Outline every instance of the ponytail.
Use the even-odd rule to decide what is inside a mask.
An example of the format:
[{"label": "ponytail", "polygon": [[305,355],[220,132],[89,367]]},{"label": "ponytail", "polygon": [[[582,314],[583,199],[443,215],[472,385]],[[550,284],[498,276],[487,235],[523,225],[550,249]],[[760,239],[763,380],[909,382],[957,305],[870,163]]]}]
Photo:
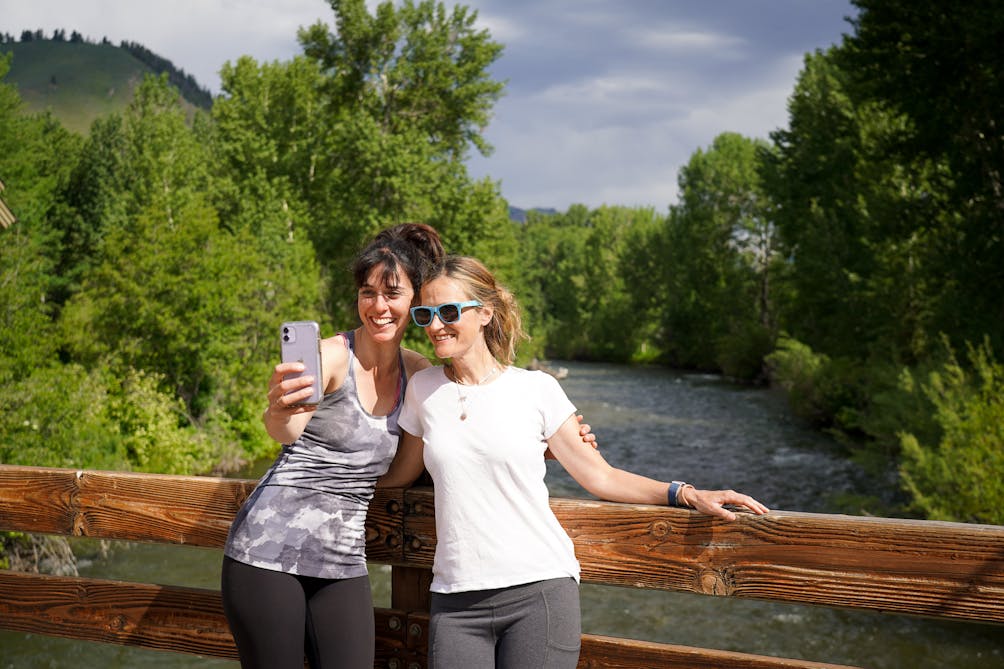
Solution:
[{"label": "ponytail", "polygon": [[417,296],[427,276],[435,266],[442,262],[446,254],[440,237],[437,231],[429,225],[418,223],[403,223],[382,230],[356,257],[351,267],[356,287],[362,287],[374,267],[383,265],[383,280],[389,284],[399,272],[404,273],[409,279]]}]

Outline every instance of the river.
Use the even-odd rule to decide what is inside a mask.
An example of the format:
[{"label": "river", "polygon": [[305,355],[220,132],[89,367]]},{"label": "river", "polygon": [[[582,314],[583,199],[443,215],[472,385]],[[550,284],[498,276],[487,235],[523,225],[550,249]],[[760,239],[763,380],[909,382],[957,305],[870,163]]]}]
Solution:
[{"label": "river", "polygon": [[[616,466],[664,480],[684,479],[706,488],[730,487],[753,495],[774,509],[825,513],[856,513],[859,500],[875,497],[890,502],[896,498],[888,480],[868,474],[848,458],[833,439],[808,427],[792,415],[781,396],[769,390],[735,385],[714,375],[685,374],[659,368],[590,363],[554,362],[570,370],[561,384],[597,435],[603,455]],[[1004,669],[1004,627],[955,623],[906,616],[585,584],[582,589],[583,628],[586,632],[685,645],[882,669]],[[78,669],[82,667],[237,668],[238,663],[0,630],[0,668]],[[95,541],[75,540],[81,576],[217,588],[220,551],[186,547],[114,543],[104,557]],[[588,497],[555,462],[548,463],[548,482],[553,496]],[[375,564],[371,569],[376,606],[390,606],[389,568]]]}]

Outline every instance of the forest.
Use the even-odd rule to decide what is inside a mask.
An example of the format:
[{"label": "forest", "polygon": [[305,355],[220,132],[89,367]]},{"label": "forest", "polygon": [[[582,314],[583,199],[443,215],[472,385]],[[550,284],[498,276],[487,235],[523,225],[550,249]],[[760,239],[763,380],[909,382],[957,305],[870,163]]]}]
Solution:
[{"label": "forest", "polygon": [[[470,178],[465,163],[473,152],[491,152],[481,133],[505,87],[488,73],[504,46],[475,25],[471,9],[429,0],[384,1],[371,14],[363,0],[330,0],[334,22],[300,29],[301,54],[287,62],[259,63],[247,56],[221,66],[222,92],[207,110],[188,116],[166,74],[144,80],[126,111],[98,118],[85,136],[67,130],[49,113],[27,113],[14,87],[4,81],[10,59],[0,59],[0,196],[18,220],[0,231],[0,463],[192,474],[226,473],[277,451],[260,422],[266,380],[277,357],[277,326],[283,320],[318,319],[325,335],[357,324],[348,262],[369,236],[398,221],[422,221],[438,228],[449,251],[479,256],[501,275],[519,298],[533,337],[519,357],[615,361],[711,372],[783,390],[800,417],[837,436],[853,457],[891,476],[908,501],[903,509],[862,508],[863,512],[1004,525],[1004,245],[1004,53],[1000,49],[1004,4],[919,0],[855,0],[859,13],[840,45],[807,54],[790,96],[788,125],[767,138],[748,138],[724,129],[710,146],[697,148],[679,174],[679,200],[662,211],[616,206],[529,213],[525,223],[511,221],[497,182]],[[417,330],[405,345],[429,352]]]}]

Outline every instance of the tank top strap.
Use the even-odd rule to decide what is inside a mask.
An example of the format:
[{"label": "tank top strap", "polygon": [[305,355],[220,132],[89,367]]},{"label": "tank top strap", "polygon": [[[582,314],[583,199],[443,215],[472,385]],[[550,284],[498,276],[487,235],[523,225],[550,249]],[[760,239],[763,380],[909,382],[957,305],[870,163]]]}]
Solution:
[{"label": "tank top strap", "polygon": [[356,356],[354,351],[355,337],[355,332],[353,330],[338,333],[344,337],[348,355],[348,372],[342,386],[345,390],[353,396],[356,396],[355,361]]}]

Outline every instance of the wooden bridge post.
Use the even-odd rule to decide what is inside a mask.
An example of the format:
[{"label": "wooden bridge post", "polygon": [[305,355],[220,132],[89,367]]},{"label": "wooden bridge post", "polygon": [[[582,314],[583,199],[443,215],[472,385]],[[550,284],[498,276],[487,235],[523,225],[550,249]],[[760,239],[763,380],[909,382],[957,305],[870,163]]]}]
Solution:
[{"label": "wooden bridge post", "polygon": [[415,611],[428,612],[430,608],[431,597],[429,589],[432,581],[432,574],[431,570],[424,568],[393,566],[391,570],[391,608],[412,612]]}]

